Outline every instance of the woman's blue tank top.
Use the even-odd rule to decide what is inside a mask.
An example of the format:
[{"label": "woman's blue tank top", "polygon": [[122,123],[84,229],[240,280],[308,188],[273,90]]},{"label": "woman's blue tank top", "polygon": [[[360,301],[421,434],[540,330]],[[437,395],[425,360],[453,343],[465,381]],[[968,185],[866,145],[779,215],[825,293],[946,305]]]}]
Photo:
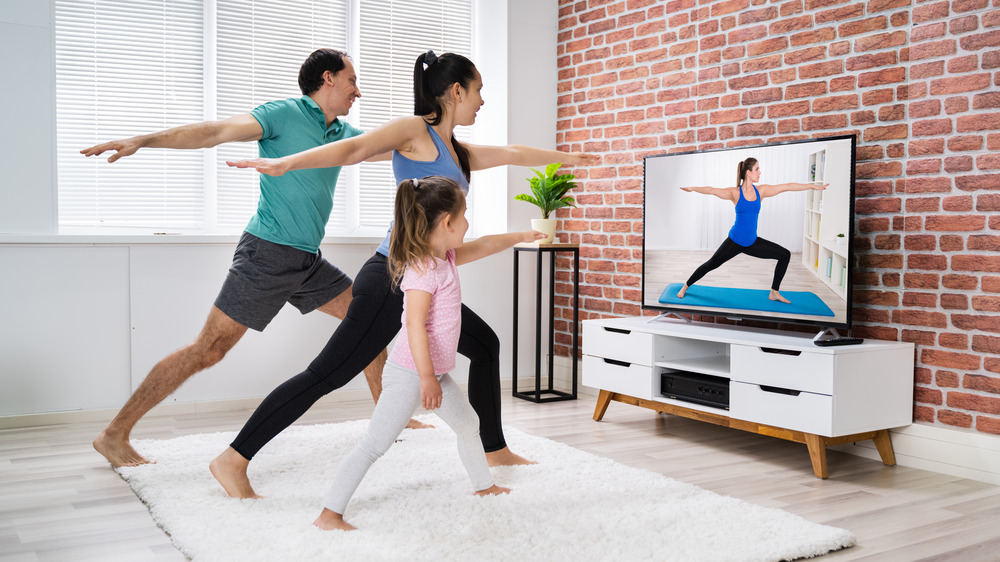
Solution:
[{"label": "woman's blue tank top", "polygon": [[729,237],[740,246],[747,247],[751,246],[757,239],[757,228],[759,215],[761,207],[761,197],[755,185],[752,185],[756,195],[755,201],[749,201],[744,198],[742,188],[739,191],[739,198],[735,207],[736,217],[734,224],[729,233]]},{"label": "woman's blue tank top", "polygon": [[[467,195],[469,191],[470,185],[463,172],[449,151],[447,146],[430,124],[425,124],[438,152],[437,159],[430,161],[414,161],[393,150],[392,164],[396,185],[406,179],[421,178],[432,175],[437,175],[447,177],[455,181]],[[381,254],[388,256],[392,223],[391,221],[385,238],[376,251]]]}]

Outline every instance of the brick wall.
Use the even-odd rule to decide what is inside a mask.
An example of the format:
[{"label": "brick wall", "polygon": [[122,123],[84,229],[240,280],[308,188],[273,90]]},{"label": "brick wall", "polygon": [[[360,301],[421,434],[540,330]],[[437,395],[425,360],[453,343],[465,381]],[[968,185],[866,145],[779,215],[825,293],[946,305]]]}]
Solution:
[{"label": "brick wall", "polygon": [[[581,243],[581,319],[639,314],[642,241],[642,158],[651,154],[844,134],[857,137],[855,324],[856,336],[914,342],[917,348],[914,416],[919,421],[1000,435],[1000,153],[1000,0],[870,0],[864,3],[841,0],[559,0],[557,145],[603,155],[602,165],[574,170],[582,180],[576,209],[560,211],[560,240]],[[558,277],[560,309],[557,342],[567,356],[570,288],[569,260],[562,260]]]}]

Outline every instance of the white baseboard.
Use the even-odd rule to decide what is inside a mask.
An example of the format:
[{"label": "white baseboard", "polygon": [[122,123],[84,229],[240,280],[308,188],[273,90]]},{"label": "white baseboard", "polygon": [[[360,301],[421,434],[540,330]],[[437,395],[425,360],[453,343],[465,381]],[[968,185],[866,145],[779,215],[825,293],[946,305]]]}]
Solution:
[{"label": "white baseboard", "polygon": [[[935,426],[920,424],[912,424],[905,427],[889,430],[896,460],[899,465],[1000,485],[1000,436],[966,432]],[[877,460],[880,458],[871,440],[833,447],[833,449]]]}]

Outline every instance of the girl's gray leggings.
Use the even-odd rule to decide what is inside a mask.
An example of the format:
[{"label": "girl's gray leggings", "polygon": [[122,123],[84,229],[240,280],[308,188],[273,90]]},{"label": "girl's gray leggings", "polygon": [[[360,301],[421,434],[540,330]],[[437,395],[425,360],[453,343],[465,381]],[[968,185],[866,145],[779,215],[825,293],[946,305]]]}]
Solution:
[{"label": "girl's gray leggings", "polygon": [[[372,464],[385,453],[402,431],[421,403],[418,372],[387,361],[382,376],[383,390],[373,413],[367,432],[358,445],[343,461],[336,474],[333,484],[324,499],[323,506],[343,516],[348,502]],[[442,406],[434,412],[451,427],[458,437],[458,453],[476,491],[488,489],[494,485],[488,466],[479,433],[479,421],[477,415],[454,380],[447,373],[438,376],[442,390]]]}]

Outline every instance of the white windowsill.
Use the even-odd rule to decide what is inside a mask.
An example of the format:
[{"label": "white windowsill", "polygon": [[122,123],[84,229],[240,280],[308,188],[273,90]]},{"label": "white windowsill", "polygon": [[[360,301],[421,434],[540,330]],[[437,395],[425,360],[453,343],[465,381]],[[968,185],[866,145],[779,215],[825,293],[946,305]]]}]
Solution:
[{"label": "white windowsill", "polygon": [[[240,234],[170,234],[164,235],[142,234],[0,234],[0,245],[129,245],[152,244],[173,244],[180,245],[211,244],[232,245],[238,243]],[[322,245],[378,245],[383,241],[383,236],[327,236],[322,241]]]}]

